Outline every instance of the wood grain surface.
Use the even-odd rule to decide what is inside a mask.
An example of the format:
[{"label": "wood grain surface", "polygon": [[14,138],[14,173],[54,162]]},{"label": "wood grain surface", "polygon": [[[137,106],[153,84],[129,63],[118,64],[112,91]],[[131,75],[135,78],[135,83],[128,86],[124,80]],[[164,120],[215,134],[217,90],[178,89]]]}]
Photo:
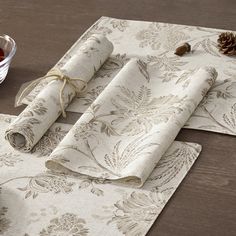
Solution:
[{"label": "wood grain surface", "polygon": [[[170,0],[109,0],[72,0],[68,1],[58,0],[0,0],[0,34],[8,34],[16,40],[18,49],[6,80],[0,87],[0,113],[4,113],[17,115],[24,107],[14,108],[14,98],[19,88],[22,83],[36,78],[46,73],[89,26],[97,20],[102,15],[120,18],[175,23],[236,30],[236,0],[178,0],[174,1]],[[196,142],[202,144],[203,150],[197,161],[189,173],[154,224],[148,234],[150,236],[236,236],[236,137],[202,131],[182,130],[176,140]]]}]

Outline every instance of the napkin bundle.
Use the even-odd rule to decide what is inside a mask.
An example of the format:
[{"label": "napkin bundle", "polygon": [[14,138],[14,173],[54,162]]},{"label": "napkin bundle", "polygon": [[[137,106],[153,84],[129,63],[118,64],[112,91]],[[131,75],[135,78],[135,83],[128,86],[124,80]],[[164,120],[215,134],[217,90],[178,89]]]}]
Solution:
[{"label": "napkin bundle", "polygon": [[[24,152],[29,152],[40,139],[48,129],[56,120],[62,112],[60,100],[60,94],[62,93],[63,105],[65,109],[76,95],[76,92],[74,88],[67,83],[62,92],[61,91],[63,85],[63,81],[55,80],[54,75],[51,75],[50,77],[44,80],[51,80],[32,102],[17,118],[9,127],[6,132],[6,138],[13,147]],[[76,86],[78,90],[82,90],[86,83],[91,79],[94,74],[101,66],[109,56],[112,53],[113,47],[112,43],[105,37],[98,34],[94,34],[84,42],[75,55],[70,58],[61,69],[62,73],[70,78],[78,78],[81,80],[75,80]]]},{"label": "napkin bundle", "polygon": [[[124,67],[113,80],[98,97],[81,117],[53,152],[46,163],[46,167],[54,171],[66,173],[73,172],[97,178],[116,180],[121,180],[137,186],[142,186],[157,164],[160,159],[174,140],[180,130],[189,118],[206,93],[215,81],[217,74],[214,68],[209,67],[196,69],[197,70],[180,72],[172,82],[172,86],[163,83],[158,74],[158,70],[151,67],[149,69],[146,64],[140,60],[132,59]],[[176,83],[182,76],[187,74],[185,79],[186,86],[184,90],[181,84]]]}]

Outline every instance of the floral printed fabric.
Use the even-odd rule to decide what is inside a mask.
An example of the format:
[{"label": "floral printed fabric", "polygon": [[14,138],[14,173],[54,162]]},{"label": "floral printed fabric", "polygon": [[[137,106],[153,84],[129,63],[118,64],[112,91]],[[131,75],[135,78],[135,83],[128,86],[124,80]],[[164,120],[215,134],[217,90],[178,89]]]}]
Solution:
[{"label": "floral printed fabric", "polygon": [[197,158],[201,149],[200,145],[194,143],[174,142],[158,163],[154,170],[147,180],[142,188],[138,189],[120,185],[114,185],[109,181],[102,179],[94,179],[87,176],[76,174],[69,176],[53,172],[47,171],[44,164],[47,157],[50,153],[72,126],[71,125],[59,124],[55,123],[35,146],[31,153],[22,153],[12,148],[4,138],[4,133],[7,128],[16,118],[9,115],[0,115],[0,139],[1,143],[0,150],[0,197],[1,201],[0,214],[0,235],[7,236],[14,236],[18,235],[27,236],[53,236],[57,235],[78,236],[118,236],[122,235],[131,236],[144,236],[148,231]]},{"label": "floral printed fabric", "polygon": [[[6,132],[6,138],[13,147],[24,152],[29,152],[40,139],[51,125],[54,123],[61,113],[60,92],[63,82],[59,80],[54,80],[46,84],[51,78],[47,78],[42,80],[41,84],[44,84],[44,87],[31,103],[18,117],[10,126]],[[112,45],[104,36],[95,34],[88,38],[73,55],[67,61],[61,68],[64,74],[72,78],[81,78],[83,81],[88,82],[109,56],[113,49]],[[68,105],[76,95],[75,89],[68,83],[63,91],[64,108],[68,106]],[[82,89],[84,85],[82,81],[77,81],[77,86]]]},{"label": "floral printed fabric", "polygon": [[[214,68],[207,67],[198,69],[194,71],[182,71],[176,74],[176,78],[169,84],[162,83],[158,69],[150,67],[140,60],[132,59],[126,65],[91,105],[88,110],[84,113],[61,142],[51,154],[51,160],[47,161],[46,165],[50,170],[62,172],[69,171],[86,175],[91,177],[116,180],[121,180],[130,184],[141,186],[149,176],[160,159],[174,140],[178,133],[209,89],[215,81],[217,74]],[[181,80],[184,73],[186,78],[183,83],[188,83],[183,91]]]},{"label": "floral printed fabric", "polygon": [[[114,47],[113,53],[109,59],[90,82],[87,94],[81,99],[75,99],[66,110],[83,113],[130,58],[137,57],[154,66],[159,69],[162,74],[162,82],[168,85],[175,79],[173,75],[177,72],[183,70],[190,70],[207,65],[215,67],[219,75],[216,82],[204,100],[199,105],[189,120],[185,125],[185,128],[205,130],[229,134],[236,135],[236,84],[235,80],[236,74],[236,60],[219,53],[216,42],[219,34],[226,30],[222,30],[200,27],[164,23],[136,21],[117,19],[106,17],[102,17],[91,27],[82,36],[57,64],[59,66],[67,61],[69,57],[73,55],[79,46],[93,33],[103,33],[113,43]],[[174,55],[175,48],[187,41],[191,44],[193,52],[182,57]],[[25,98],[24,103],[28,104],[41,88],[39,85],[30,95]],[[186,85],[185,80],[185,76],[181,78],[183,89]]]}]

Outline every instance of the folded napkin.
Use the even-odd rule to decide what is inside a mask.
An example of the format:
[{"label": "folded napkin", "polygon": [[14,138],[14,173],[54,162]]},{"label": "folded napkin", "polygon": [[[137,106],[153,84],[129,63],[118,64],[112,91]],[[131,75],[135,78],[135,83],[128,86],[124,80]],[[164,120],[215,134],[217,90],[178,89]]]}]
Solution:
[{"label": "folded napkin", "polygon": [[[158,70],[152,67],[148,67],[142,60],[131,59],[92,104],[86,112],[81,117],[53,152],[46,163],[46,167],[52,170],[65,173],[69,171],[91,176],[97,178],[116,180],[121,180],[137,186],[141,186],[151,173],[162,156],[174,140],[180,130],[214,82],[216,78],[217,74],[214,68],[202,68],[190,71],[183,71],[178,73],[172,82],[172,86],[164,84],[158,74]],[[179,81],[181,78],[187,84],[184,88]]]},{"label": "folded napkin", "polygon": [[64,110],[75,96],[86,87],[86,83],[91,79],[94,74],[101,66],[109,56],[113,49],[112,43],[105,37],[101,35],[93,35],[87,39],[74,55],[64,64],[60,70],[53,68],[43,79],[50,81],[41,91],[37,96],[9,127],[6,133],[6,138],[14,148],[24,152],[29,152]]}]

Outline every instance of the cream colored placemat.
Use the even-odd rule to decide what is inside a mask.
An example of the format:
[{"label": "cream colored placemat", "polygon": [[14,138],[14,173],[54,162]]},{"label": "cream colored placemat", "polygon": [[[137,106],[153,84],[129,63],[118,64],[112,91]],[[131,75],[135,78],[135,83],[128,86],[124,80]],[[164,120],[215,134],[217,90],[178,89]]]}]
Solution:
[{"label": "cream colored placemat", "polygon": [[14,236],[18,235],[27,236],[34,236],[38,235],[43,236],[68,235],[97,236],[95,235],[113,236],[124,235],[128,236],[145,235],[193,164],[199,154],[201,149],[200,145],[193,143],[175,142],[161,159],[143,187],[139,189],[116,185],[101,179],[93,179],[82,175],[68,176],[47,172],[44,164],[48,157],[47,157],[69,130],[72,125],[58,124],[54,124],[51,128],[34,148],[32,154],[27,153],[22,153],[13,149],[4,138],[4,132],[15,117],[1,114],[0,117],[0,142],[1,140],[0,150],[0,234],[6,236]]},{"label": "cream colored placemat", "polygon": [[[102,17],[90,28],[83,35],[62,58],[56,65],[62,67],[70,57],[71,58],[77,49],[88,37],[94,33],[98,33],[106,35],[113,44],[114,48],[113,54],[103,67],[90,82],[87,94],[83,99],[75,99],[68,109],[69,111],[84,112],[88,106],[101,92],[128,60],[133,57],[137,57],[141,58],[149,64],[154,66],[159,69],[162,74],[162,80],[168,85],[175,78],[174,73],[183,70],[193,70],[198,67],[207,66],[215,67],[219,74],[217,81],[185,126],[187,128],[205,130],[236,135],[236,61],[235,57],[228,57],[219,53],[216,42],[219,34],[225,30],[207,28],[163,23],[123,20],[106,17]],[[187,40],[192,46],[193,52],[182,57],[174,55],[175,48]],[[42,87],[39,85],[23,102],[27,104],[31,101]],[[184,89],[187,83],[185,75],[180,81]]]}]

